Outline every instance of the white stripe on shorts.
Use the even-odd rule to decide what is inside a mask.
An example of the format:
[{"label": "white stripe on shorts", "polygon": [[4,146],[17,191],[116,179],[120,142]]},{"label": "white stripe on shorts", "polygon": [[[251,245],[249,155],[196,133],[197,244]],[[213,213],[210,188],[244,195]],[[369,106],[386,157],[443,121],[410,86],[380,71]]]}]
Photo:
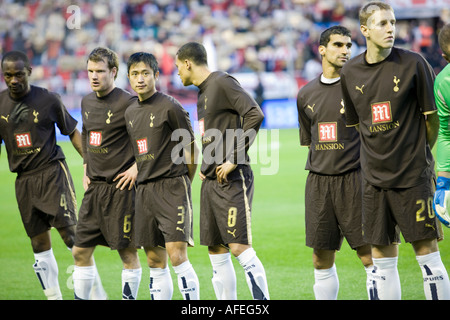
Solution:
[{"label": "white stripe on shorts", "polygon": [[247,187],[245,182],[245,178],[243,174],[243,170],[241,169],[238,171],[240,172],[240,176],[242,180],[242,184],[244,193],[245,211],[246,215],[247,231],[248,243],[250,246],[252,243],[251,222],[251,211],[247,195]]}]

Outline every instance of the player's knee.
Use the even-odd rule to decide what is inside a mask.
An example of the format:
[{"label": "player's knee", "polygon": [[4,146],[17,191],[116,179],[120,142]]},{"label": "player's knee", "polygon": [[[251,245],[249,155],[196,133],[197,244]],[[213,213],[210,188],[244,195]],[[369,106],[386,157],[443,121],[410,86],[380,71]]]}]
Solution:
[{"label": "player's knee", "polygon": [[169,256],[170,260],[173,266],[177,266],[183,263],[188,260],[187,255],[186,253],[181,250],[176,250],[178,251],[172,252]]},{"label": "player's knee", "polygon": [[50,250],[51,248],[51,241],[48,232],[44,232],[44,233],[38,235],[31,238],[31,245],[34,253],[38,253]]},{"label": "player's knee", "polygon": [[87,266],[92,265],[91,261],[93,250],[90,248],[82,248],[74,246],[72,249],[72,255],[74,259],[75,263],[75,265],[80,266]]},{"label": "player's knee", "polygon": [[360,247],[356,249],[357,254],[362,263],[365,267],[369,267],[369,266],[373,265],[373,263],[371,251],[371,246],[370,245],[366,246]]},{"label": "player's knee", "polygon": [[320,250],[314,249],[313,254],[313,265],[315,269],[329,269],[334,265],[335,259],[335,251],[333,250]]},{"label": "player's knee", "polygon": [[75,241],[75,233],[74,228],[70,227],[61,229],[58,230],[62,240],[69,249],[73,248]]},{"label": "player's knee", "polygon": [[140,268],[140,263],[138,255],[137,250],[133,248],[127,248],[129,249],[119,250],[119,254],[123,263],[125,269],[135,269]]},{"label": "player's knee", "polygon": [[252,247],[250,245],[242,244],[229,244],[230,251],[233,256],[237,257],[243,253],[243,252]]}]

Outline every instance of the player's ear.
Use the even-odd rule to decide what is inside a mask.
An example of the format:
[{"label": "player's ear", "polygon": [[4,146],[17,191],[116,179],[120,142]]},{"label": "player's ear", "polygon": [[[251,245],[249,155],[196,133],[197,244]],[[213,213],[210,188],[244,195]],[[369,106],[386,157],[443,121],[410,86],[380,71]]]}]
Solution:
[{"label": "player's ear", "polygon": [[191,61],[186,59],[185,61],[185,65],[187,70],[191,70],[192,66],[192,62]]},{"label": "player's ear", "polygon": [[368,27],[365,25],[361,25],[360,28],[360,30],[364,37],[368,37]]},{"label": "player's ear", "polygon": [[30,66],[31,67],[27,67],[28,75],[29,77],[32,73],[32,67]]},{"label": "player's ear", "polygon": [[443,53],[442,56],[446,61],[450,63],[450,57]]},{"label": "player's ear", "polygon": [[322,45],[321,44],[318,48],[318,53],[321,55],[319,56],[324,56],[326,52],[326,47]]},{"label": "player's ear", "polygon": [[114,76],[114,78],[115,80],[118,74],[118,70],[117,67],[113,67],[111,70],[112,73],[113,71]]}]

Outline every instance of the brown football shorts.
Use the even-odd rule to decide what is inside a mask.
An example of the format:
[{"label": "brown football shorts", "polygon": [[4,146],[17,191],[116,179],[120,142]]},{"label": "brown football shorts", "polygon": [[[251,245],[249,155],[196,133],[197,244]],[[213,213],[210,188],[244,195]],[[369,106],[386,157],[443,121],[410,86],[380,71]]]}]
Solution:
[{"label": "brown football shorts", "polygon": [[248,244],[252,244],[251,221],[251,212],[254,189],[254,179],[252,170],[249,166],[239,165],[236,169],[229,174],[227,178],[228,182],[218,183],[217,179],[206,179],[202,182],[201,191],[200,224],[200,244],[206,246],[227,245],[231,243]]},{"label": "brown football shorts", "polygon": [[94,247],[100,245],[109,247],[113,250],[126,249],[124,248],[134,247],[133,239],[135,208],[135,188],[122,190],[116,188],[116,183],[109,184],[105,182],[101,182],[91,181],[89,186],[84,195],[79,213],[77,228],[75,238],[75,246],[84,248]]},{"label": "brown football shorts", "polygon": [[64,160],[59,160],[51,163],[47,166],[34,170],[18,174],[15,183],[16,198],[25,230],[27,234],[30,238],[38,235],[48,230],[52,227],[59,229],[77,224],[76,211],[77,206],[74,185],[67,165]]},{"label": "brown football shorts", "polygon": [[374,245],[389,245],[401,242],[400,234],[402,234],[406,242],[411,242],[428,239],[440,239],[442,236],[442,228],[435,215],[432,205],[435,186],[434,178],[429,178],[430,183],[425,183],[409,188],[384,189],[372,185],[364,181],[363,184],[363,227],[364,237],[367,242]]},{"label": "brown football shorts", "polygon": [[193,216],[191,196],[191,184],[189,178],[185,175],[175,177],[163,178],[141,184],[138,185],[136,196],[136,214],[135,245],[141,247],[165,247],[165,243],[170,242],[186,242],[190,246],[194,246],[193,235]]},{"label": "brown football shorts", "polygon": [[306,245],[311,248],[323,250],[340,250],[344,237],[353,250],[366,244],[363,239],[362,232],[361,185],[361,179],[360,170],[355,170],[341,175],[321,175],[310,172],[308,175],[305,187],[305,215],[306,237]]}]

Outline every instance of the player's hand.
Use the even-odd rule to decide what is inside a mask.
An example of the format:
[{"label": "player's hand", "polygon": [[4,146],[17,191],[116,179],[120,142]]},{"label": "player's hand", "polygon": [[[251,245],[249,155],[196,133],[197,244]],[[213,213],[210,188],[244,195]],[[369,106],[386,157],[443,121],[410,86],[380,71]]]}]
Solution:
[{"label": "player's hand", "polygon": [[206,176],[201,172],[199,172],[199,176],[201,181],[204,181],[206,178]]},{"label": "player's hand", "polygon": [[135,162],[129,169],[117,175],[113,181],[115,181],[119,180],[116,186],[116,188],[123,190],[128,186],[128,190],[131,190],[136,182],[138,170],[137,169],[137,165]]},{"label": "player's hand", "polygon": [[449,213],[450,205],[450,178],[440,176],[437,180],[437,189],[434,196],[433,208],[438,218],[445,226],[450,227],[450,217]]},{"label": "player's hand", "polygon": [[89,185],[91,182],[89,177],[87,176],[86,171],[87,169],[87,165],[85,164],[83,164],[84,171],[83,176],[83,187],[85,191],[88,189]]},{"label": "player's hand", "polygon": [[228,182],[227,178],[228,174],[234,170],[237,166],[237,164],[232,164],[232,163],[228,161],[220,165],[216,168],[216,171],[217,179],[219,183]]},{"label": "player's hand", "polygon": [[85,191],[87,190],[90,184],[90,178],[88,176],[84,175],[83,178],[83,187]]}]

